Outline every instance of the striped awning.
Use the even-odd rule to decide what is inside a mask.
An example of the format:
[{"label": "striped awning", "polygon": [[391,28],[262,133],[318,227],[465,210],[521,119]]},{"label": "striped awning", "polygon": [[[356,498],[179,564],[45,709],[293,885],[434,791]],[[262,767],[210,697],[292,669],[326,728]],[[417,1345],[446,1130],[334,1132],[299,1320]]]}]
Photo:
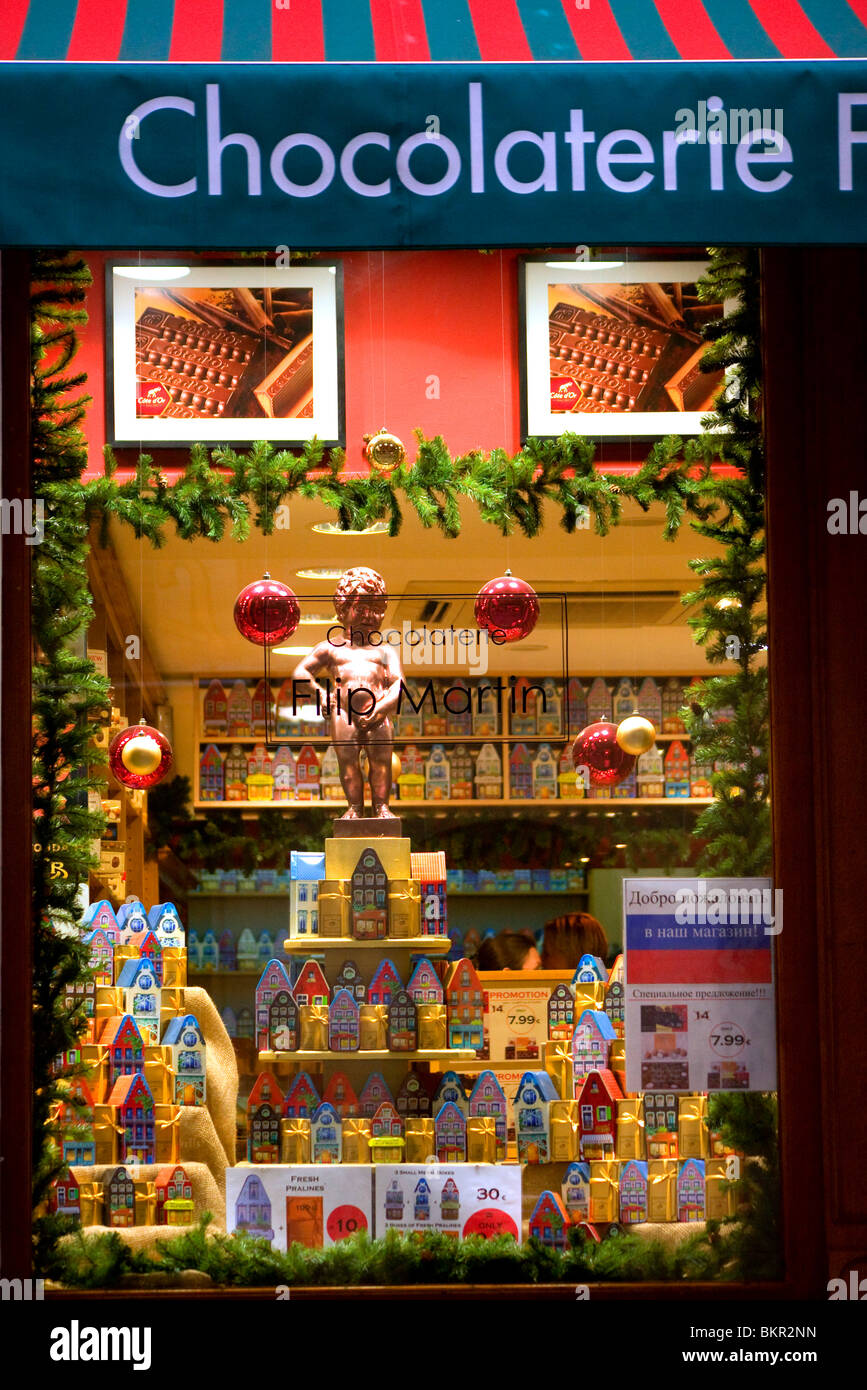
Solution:
[{"label": "striped awning", "polygon": [[867,0],[2,0],[0,7],[0,60],[99,62],[463,62],[589,61],[798,59],[867,58]]}]

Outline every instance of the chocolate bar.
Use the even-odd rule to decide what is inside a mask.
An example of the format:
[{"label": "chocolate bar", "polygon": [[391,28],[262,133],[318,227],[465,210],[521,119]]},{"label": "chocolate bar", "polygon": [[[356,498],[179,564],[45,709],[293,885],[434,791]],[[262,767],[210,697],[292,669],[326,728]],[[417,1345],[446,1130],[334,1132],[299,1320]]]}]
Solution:
[{"label": "chocolate bar", "polygon": [[679,371],[665,383],[667,393],[678,410],[698,410],[710,407],[712,397],[722,382],[722,372],[706,373],[701,371],[700,363],[704,354],[704,347],[699,347],[681,367]]},{"label": "chocolate bar", "polygon": [[572,305],[558,303],[549,316],[550,370],[552,377],[567,376],[582,386],[582,396],[572,408],[572,413],[610,411],[634,412],[652,410],[661,398],[664,402],[663,381],[679,369],[690,352],[677,335],[632,322],[626,322]]},{"label": "chocolate bar", "polygon": [[313,383],[313,338],[311,334],[299,342],[282,360],[254,389],[254,394],[266,415],[270,417],[286,417],[295,414],[298,407],[305,404]]},{"label": "chocolate bar", "polygon": [[254,337],[182,317],[154,307],[147,307],[136,324],[136,375],[139,380],[162,383],[170,395],[171,403],[162,413],[164,418],[208,418],[230,413],[230,404],[237,396],[259,345]]}]

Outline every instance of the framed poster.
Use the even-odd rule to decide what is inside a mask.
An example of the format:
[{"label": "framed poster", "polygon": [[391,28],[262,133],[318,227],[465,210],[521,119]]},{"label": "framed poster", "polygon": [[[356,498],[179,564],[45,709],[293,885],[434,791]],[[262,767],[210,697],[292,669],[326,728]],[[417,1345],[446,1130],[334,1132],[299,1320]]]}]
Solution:
[{"label": "framed poster", "polygon": [[327,445],[344,444],[342,269],[341,263],[279,268],[252,264],[214,266],[118,262],[107,265],[107,438],[113,446],[179,447],[194,442],[234,444],[265,440],[297,445],[316,436]]},{"label": "framed poster", "polygon": [[639,262],[630,264],[524,259],[520,268],[522,436],[556,436],[567,430],[605,437],[684,435],[700,433],[702,416],[712,410],[714,397],[723,385],[723,372],[703,373],[699,365],[703,352],[702,325],[723,315],[725,305],[699,302],[696,283],[706,268],[705,262]]},{"label": "framed poster", "polygon": [[623,880],[626,1035],[626,1086],[629,1091],[668,1093],[724,1090],[771,1091],[777,1087],[775,1015],[772,938],[782,926],[782,913],[769,879],[755,878],[662,879],[642,878]]}]

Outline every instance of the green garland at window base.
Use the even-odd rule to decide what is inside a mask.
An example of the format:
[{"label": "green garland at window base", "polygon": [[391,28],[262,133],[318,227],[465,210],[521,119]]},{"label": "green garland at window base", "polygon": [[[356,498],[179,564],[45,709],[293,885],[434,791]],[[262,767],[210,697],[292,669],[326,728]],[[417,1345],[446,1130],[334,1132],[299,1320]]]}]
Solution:
[{"label": "green garland at window base", "polygon": [[221,1287],[324,1287],[462,1284],[469,1285],[539,1285],[605,1282],[711,1280],[726,1277],[728,1255],[716,1222],[673,1248],[623,1231],[597,1243],[574,1228],[566,1252],[551,1251],[533,1239],[521,1246],[511,1237],[467,1237],[458,1241],[444,1234],[402,1235],[394,1231],[377,1240],[360,1233],[319,1251],[294,1243],[287,1253],[272,1250],[267,1240],[208,1231],[208,1215],[187,1234],[158,1242],[156,1252],[136,1252],[115,1233],[92,1235],[81,1232],[60,1243],[46,1274],[66,1287],[99,1288],[116,1286],[124,1275],[199,1270]]}]

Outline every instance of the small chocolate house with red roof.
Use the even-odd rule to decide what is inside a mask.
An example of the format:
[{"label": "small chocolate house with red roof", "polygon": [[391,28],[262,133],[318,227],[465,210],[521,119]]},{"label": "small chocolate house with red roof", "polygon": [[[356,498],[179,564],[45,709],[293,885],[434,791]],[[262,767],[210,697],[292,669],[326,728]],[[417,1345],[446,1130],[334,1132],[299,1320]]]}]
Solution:
[{"label": "small chocolate house with red roof", "polygon": [[496,1122],[496,1161],[505,1160],[506,1150],[508,1105],[506,1096],[495,1074],[491,1071],[484,1071],[478,1077],[469,1098],[469,1117],[493,1117]]},{"label": "small chocolate house with red roof", "polygon": [[377,1108],[371,1119],[371,1138],[401,1137],[403,1133],[403,1121],[397,1108],[390,1099],[385,1099]]},{"label": "small chocolate house with red roof", "polygon": [[273,697],[270,687],[262,677],[257,682],[252,692],[251,703],[252,732],[255,737],[263,737],[266,729],[266,716],[268,712],[269,706],[273,705]]},{"label": "small chocolate house with red roof", "polygon": [[429,1003],[440,1004],[444,1002],[444,991],[442,983],[432,962],[424,956],[417,963],[410,977],[407,987],[407,991],[414,1001],[416,1005]]},{"label": "small chocolate house with red roof", "polygon": [[359,1099],[347,1075],[339,1070],[331,1075],[323,1094],[323,1101],[329,1102],[335,1109],[342,1119],[359,1115]]},{"label": "small chocolate house with red roof", "polygon": [[561,1250],[567,1249],[567,1238],[570,1218],[562,1199],[559,1194],[549,1190],[541,1193],[531,1215],[529,1225],[529,1236],[549,1248]]},{"label": "small chocolate house with red roof", "polygon": [[360,1015],[359,1006],[352,994],[346,989],[339,989],[335,994],[328,1008],[328,1049],[333,1052],[355,1052],[360,1048]]},{"label": "small chocolate house with red roof", "polygon": [[306,1072],[300,1072],[288,1085],[282,1108],[282,1118],[311,1118],[321,1099],[311,1078]]},{"label": "small chocolate house with red roof", "polygon": [[50,1183],[47,1198],[47,1209],[50,1214],[69,1217],[80,1220],[80,1188],[78,1182],[65,1164]]},{"label": "small chocolate house with red roof", "polygon": [[367,1002],[372,1005],[389,1005],[395,994],[402,989],[402,983],[400,975],[393,962],[385,958],[378,967],[369,986]]},{"label": "small chocolate house with red roof", "polygon": [[255,992],[255,1018],[257,1051],[269,1050],[270,1014],[270,1007],[276,995],[280,992],[292,994],[291,982],[285,966],[280,960],[272,959],[266,965],[258,981]]},{"label": "small chocolate house with red roof", "polygon": [[577,1097],[585,1076],[591,1071],[605,1069],[608,1065],[610,1047],[616,1036],[610,1020],[604,1011],[584,1008],[574,1026],[572,1038],[572,1059],[575,1097]]},{"label": "small chocolate house with red roof", "polygon": [[113,945],[119,943],[120,937],[120,928],[113,906],[106,900],[100,900],[88,908],[84,920],[90,932],[99,929],[103,930]]},{"label": "small chocolate house with red roof", "polygon": [[320,965],[315,961],[307,959],[302,966],[293,989],[293,994],[299,1007],[312,1005],[327,1006],[329,1002],[329,988],[327,980]]},{"label": "small chocolate house with red roof", "polygon": [[163,981],[163,946],[154,930],[149,928],[131,935],[125,945],[125,949],[141,959],[148,959],[151,963],[158,987],[162,987]]},{"label": "small chocolate house with red roof", "polygon": [[275,1163],[279,1162],[282,1095],[275,1077],[271,1073],[263,1072],[256,1078],[247,1100],[247,1158],[250,1163]]},{"label": "small chocolate house with red roof", "polygon": [[108,1106],[116,1108],[119,1131],[119,1144],[120,1156],[124,1163],[153,1163],[155,1156],[155,1120],[153,1096],[144,1075],[135,1074],[118,1077],[108,1097]]},{"label": "small chocolate house with red roof", "polygon": [[481,1048],[483,1044],[483,994],[479,978],[472,964],[466,957],[454,964],[447,978],[446,991],[449,1048]]},{"label": "small chocolate house with red roof", "polygon": [[210,683],[205,693],[203,704],[203,733],[208,734],[225,734],[227,730],[227,697],[225,689],[221,681],[214,679]]},{"label": "small chocolate house with red roof", "polygon": [[154,1183],[156,1198],[156,1220],[158,1225],[166,1224],[165,1202],[174,1199],[192,1200],[192,1184],[183,1167],[179,1164],[164,1167],[159,1171]]},{"label": "small chocolate house with red roof", "polygon": [[199,759],[199,801],[221,801],[225,799],[223,760],[216,745],[212,743],[206,746]]},{"label": "small chocolate house with red roof", "polygon": [[361,853],[352,874],[350,884],[352,933],[355,938],[361,940],[385,939],[387,932],[387,899],[388,879],[379,857],[372,848],[366,847]]},{"label": "small chocolate house with red roof", "polygon": [[579,1112],[579,1128],[581,1156],[584,1160],[611,1158],[614,1153],[617,1110],[616,1102],[624,1097],[615,1075],[609,1069],[592,1070],[584,1079],[577,1093]]},{"label": "small chocolate house with red roof", "polygon": [[94,973],[93,980],[94,987],[111,986],[114,982],[114,945],[107,932],[102,928],[97,928],[84,935],[83,943],[90,948],[89,967]]},{"label": "small chocolate house with red roof", "polygon": [[93,1127],[94,1097],[87,1081],[81,1077],[75,1077],[69,1082],[67,1094],[58,1104],[55,1114],[60,1137],[62,1159],[64,1163],[82,1166],[89,1166],[95,1164],[95,1141]]},{"label": "small chocolate house with red roof", "polygon": [[144,1068],[142,1036],[136,1023],[131,1015],[123,1014],[107,1020],[100,1036],[99,1041],[103,1050],[108,1053],[108,1089],[112,1087],[117,1078],[123,1075],[142,1073]]}]

